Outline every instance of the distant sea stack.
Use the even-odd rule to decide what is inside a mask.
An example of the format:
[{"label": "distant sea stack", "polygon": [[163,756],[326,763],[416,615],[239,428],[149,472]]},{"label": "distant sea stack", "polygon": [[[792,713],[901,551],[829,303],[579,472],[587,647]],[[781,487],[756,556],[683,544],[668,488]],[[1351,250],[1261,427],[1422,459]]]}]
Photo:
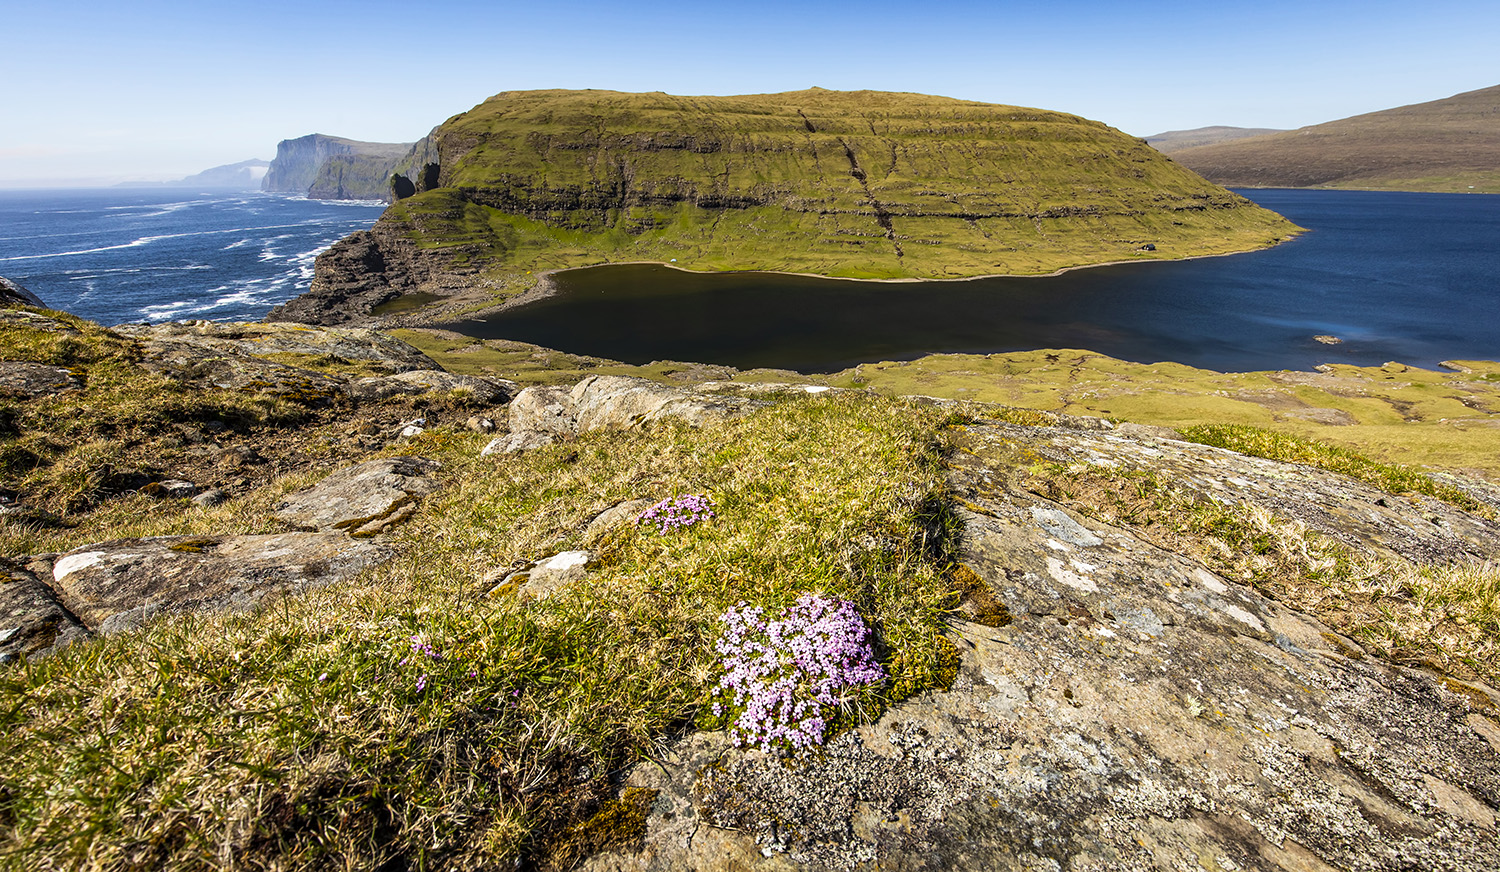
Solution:
[{"label": "distant sea stack", "polygon": [[398,163],[412,148],[412,143],[383,143],[365,142],[318,134],[313,134],[279,142],[276,158],[272,161],[263,181],[262,190],[283,193],[300,193],[314,199],[388,199],[392,172]]},{"label": "distant sea stack", "polygon": [[1500,85],[1443,99],[1366,114],[1276,134],[1186,148],[1170,153],[1173,159],[1219,185],[1251,187],[1325,187],[1355,189],[1500,193]]},{"label": "distant sea stack", "polygon": [[320,257],[311,292],[270,317],[337,323],[366,319],[372,307],[404,293],[460,294],[472,310],[530,289],[542,271],[623,261],[658,261],[693,270],[763,270],[873,279],[947,279],[999,274],[1039,274],[1099,263],[1221,254],[1265,247],[1296,233],[1294,224],[1174,164],[1142,141],[1095,121],[1064,113],[904,93],[815,90],[724,98],[561,90],[502,93],[439,126],[402,161],[414,174],[398,186],[404,194],[370,231],[351,237]]}]

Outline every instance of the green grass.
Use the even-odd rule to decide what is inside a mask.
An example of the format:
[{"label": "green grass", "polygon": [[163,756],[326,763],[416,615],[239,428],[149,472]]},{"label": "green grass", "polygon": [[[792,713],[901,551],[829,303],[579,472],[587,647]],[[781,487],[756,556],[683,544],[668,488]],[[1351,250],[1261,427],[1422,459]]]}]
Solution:
[{"label": "green grass", "polygon": [[1222,373],[1170,362],[1134,363],[1078,349],[1045,349],[989,354],[938,354],[911,361],[870,363],[821,378],[831,385],[868,388],[887,395],[927,395],[1054,411],[1177,428],[1233,424],[1269,429],[1347,447],[1384,464],[1400,463],[1476,473],[1500,481],[1500,376],[1493,361],[1454,361],[1468,373],[1331,364],[1326,371]]},{"label": "green grass", "polygon": [[[702,708],[715,674],[711,649],[719,613],[741,600],[776,608],[810,590],[852,599],[877,632],[890,681],[858,701],[845,722],[869,718],[891,701],[951,679],[953,652],[942,636],[944,617],[958,600],[945,555],[954,527],[942,505],[941,414],[905,403],[847,396],[791,400],[722,426],[595,435],[504,461],[476,457],[483,437],[437,430],[410,449],[442,460],[445,486],[400,536],[401,556],[353,583],[275,602],[258,613],[174,618],[0,672],[0,863],[7,868],[374,868],[392,860],[418,868],[477,868],[525,857],[543,868],[565,866],[612,821],[634,820],[629,810],[610,806],[610,774],[683,728],[710,723]],[[666,537],[628,525],[595,545],[600,558],[585,582],[540,603],[492,589],[486,571],[582,545],[581,530],[595,513],[621,499],[710,494],[718,517]],[[439,661],[411,655],[414,635],[443,654]]]},{"label": "green grass", "polygon": [[138,471],[121,467],[123,457],[149,455],[151,443],[171,436],[175,424],[220,420],[233,427],[285,426],[309,419],[308,407],[268,395],[189,386],[140,367],[140,353],[134,342],[88,321],[53,311],[29,320],[24,316],[9,316],[0,321],[0,359],[29,361],[68,368],[82,388],[33,399],[0,395],[0,486],[20,494],[28,503],[66,516],[94,508],[114,490],[116,483]]},{"label": "green grass", "polygon": [[1285,220],[1182,169],[1133,137],[1074,115],[911,94],[813,91],[732,97],[681,97],[596,91],[540,91],[503,93],[450,120],[430,138],[441,156],[443,186],[395,203],[381,220],[405,233],[422,249],[450,258],[450,267],[478,271],[508,295],[516,277],[532,272],[625,261],[671,261],[692,270],[770,270],[858,278],[949,278],[997,274],[1042,274],[1087,264],[1229,253],[1273,245],[1299,231]]},{"label": "green grass", "polygon": [[1304,464],[1350,476],[1395,495],[1416,493],[1442,500],[1467,511],[1490,516],[1492,510],[1460,489],[1440,482],[1425,473],[1407,466],[1374,461],[1355,450],[1285,433],[1241,425],[1202,425],[1181,429],[1181,435],[1187,440],[1273,460]]}]

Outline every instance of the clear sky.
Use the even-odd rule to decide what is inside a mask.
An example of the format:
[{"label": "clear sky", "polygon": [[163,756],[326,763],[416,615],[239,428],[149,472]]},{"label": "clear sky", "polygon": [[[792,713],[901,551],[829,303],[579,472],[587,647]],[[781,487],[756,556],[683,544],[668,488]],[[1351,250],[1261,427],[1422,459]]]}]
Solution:
[{"label": "clear sky", "polygon": [[1293,128],[1500,84],[1500,4],[1494,0],[1217,2],[1213,0],[916,2],[751,0],[745,3],[551,0],[471,2],[467,0],[273,0],[233,4],[209,0],[52,0],[6,4],[0,60],[0,187],[180,178],[208,167],[274,155],[277,141],[316,132],[374,141],[413,141],[447,118],[500,91],[539,88],[594,88],[698,95],[776,92],[812,87],[909,91],[1064,111],[1095,118],[1137,136],[1210,125]]}]

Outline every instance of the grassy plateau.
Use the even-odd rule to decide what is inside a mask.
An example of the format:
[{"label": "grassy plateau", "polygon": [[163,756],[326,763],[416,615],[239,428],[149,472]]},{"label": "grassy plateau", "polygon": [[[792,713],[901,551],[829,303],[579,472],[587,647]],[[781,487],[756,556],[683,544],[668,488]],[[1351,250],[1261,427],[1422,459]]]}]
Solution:
[{"label": "grassy plateau", "polygon": [[872,279],[949,278],[998,274],[1043,274],[1077,266],[1142,259],[1172,259],[1249,250],[1275,244],[1299,230],[1283,219],[1184,170],[1139,140],[1094,121],[1063,113],[902,93],[812,91],[728,97],[686,97],[601,91],[539,91],[502,93],[439,126],[417,149],[441,163],[440,186],[392,204],[376,229],[409,240],[429,265],[417,273],[478,275],[501,297],[529,285],[522,277],[548,270],[623,261],[661,261],[696,270],[767,270]]}]

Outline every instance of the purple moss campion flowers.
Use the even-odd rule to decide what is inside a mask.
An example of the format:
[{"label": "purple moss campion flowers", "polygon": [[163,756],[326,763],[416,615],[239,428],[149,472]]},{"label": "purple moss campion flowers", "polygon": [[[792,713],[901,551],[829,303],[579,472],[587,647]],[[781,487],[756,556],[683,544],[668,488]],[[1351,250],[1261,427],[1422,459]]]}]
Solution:
[{"label": "purple moss campion flowers", "polygon": [[689,494],[662,500],[644,511],[636,518],[636,524],[655,524],[659,529],[659,534],[664,535],[676,529],[690,526],[701,521],[706,521],[715,517],[711,499],[705,495]]},{"label": "purple moss campion flowers", "polygon": [[766,619],[763,609],[742,603],[726,611],[720,619],[725,629],[716,644],[724,672],[713,709],[717,717],[739,708],[739,713],[730,726],[736,744],[801,752],[823,743],[830,709],[845,701],[848,689],[883,681],[887,674],[875,660],[870,641],[870,631],[851,602],[808,593],[774,619]]}]

